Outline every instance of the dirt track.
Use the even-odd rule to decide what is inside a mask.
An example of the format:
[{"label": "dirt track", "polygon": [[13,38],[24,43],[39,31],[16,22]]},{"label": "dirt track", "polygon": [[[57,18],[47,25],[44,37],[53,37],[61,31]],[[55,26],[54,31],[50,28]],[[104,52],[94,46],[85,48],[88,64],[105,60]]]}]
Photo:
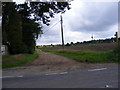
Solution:
[{"label": "dirt track", "polygon": [[3,70],[3,76],[6,75],[4,76],[9,75],[36,75],[48,73],[59,72],[66,72],[66,71],[68,72],[78,70],[88,69],[97,68],[102,68],[108,66],[118,65],[115,63],[83,63],[72,60],[65,57],[49,53],[41,52],[39,52],[39,57],[36,59],[30,62],[19,67],[12,68],[6,69]]}]

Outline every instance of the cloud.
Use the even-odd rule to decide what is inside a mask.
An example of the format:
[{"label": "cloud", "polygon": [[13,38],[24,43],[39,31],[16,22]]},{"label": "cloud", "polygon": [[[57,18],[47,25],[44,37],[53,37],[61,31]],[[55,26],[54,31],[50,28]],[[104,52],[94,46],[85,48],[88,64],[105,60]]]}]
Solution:
[{"label": "cloud", "polygon": [[[78,42],[85,41],[91,40],[91,36],[92,34],[94,35],[94,39],[98,39],[109,38],[114,37],[115,32],[118,31],[118,3],[116,2],[83,2],[80,0],[74,0],[72,3],[71,7],[72,9],[65,12],[66,13],[62,15],[63,17],[63,21],[64,35],[65,43],[75,42],[80,41]],[[44,34],[37,40],[37,44],[39,45],[48,44],[60,44],[61,42],[61,34],[60,23],[57,24],[57,25],[52,28],[50,28],[46,26],[44,26],[44,31],[49,30]],[[51,26],[60,20],[60,16],[58,13],[51,21]]]},{"label": "cloud", "polygon": [[12,1],[18,3],[16,4],[21,4],[25,2],[26,1],[28,0],[14,0]]},{"label": "cloud", "polygon": [[[71,28],[75,28],[71,30],[75,31],[90,32],[94,32],[103,31],[107,30],[110,26],[117,24],[118,17],[117,14],[117,3],[105,2],[101,3],[100,1],[100,3],[92,2],[86,2],[88,3],[83,3],[84,7],[83,7],[80,9],[79,7],[75,7],[73,12],[73,14],[74,14],[76,15],[72,15],[71,14],[70,19],[67,19],[67,23],[69,23],[69,25]],[[66,18],[69,16],[66,14],[65,18]]]}]

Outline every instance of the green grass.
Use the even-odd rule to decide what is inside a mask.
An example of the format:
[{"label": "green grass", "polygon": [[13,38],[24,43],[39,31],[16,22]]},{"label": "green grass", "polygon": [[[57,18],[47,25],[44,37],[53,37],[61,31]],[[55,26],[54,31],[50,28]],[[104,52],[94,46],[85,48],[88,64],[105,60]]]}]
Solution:
[{"label": "green grass", "polygon": [[28,62],[38,57],[38,54],[36,53],[32,54],[23,54],[11,55],[7,55],[2,57],[2,68],[7,68],[19,66]]},{"label": "green grass", "polygon": [[118,58],[116,54],[115,54],[113,50],[105,51],[98,51],[100,52],[88,50],[78,51],[66,51],[68,50],[61,51],[57,51],[47,50],[43,50],[44,52],[48,52],[63,56],[68,57],[68,58],[76,60],[82,62],[118,62]]}]

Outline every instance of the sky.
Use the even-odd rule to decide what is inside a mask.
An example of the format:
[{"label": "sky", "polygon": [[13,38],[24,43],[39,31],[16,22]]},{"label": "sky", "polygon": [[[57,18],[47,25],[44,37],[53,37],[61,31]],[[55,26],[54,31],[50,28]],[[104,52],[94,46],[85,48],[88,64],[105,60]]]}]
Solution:
[{"label": "sky", "polygon": [[[65,45],[66,43],[75,42],[73,43],[78,42],[87,41],[91,40],[91,36],[93,35],[93,38],[96,39],[102,39],[114,37],[115,32],[119,31],[118,30],[118,2],[98,2],[92,1],[94,2],[89,2],[86,0],[85,1],[81,0],[75,0],[73,1],[72,1],[70,6],[71,8],[72,9],[68,10],[63,14],[62,13],[63,19],[63,23],[64,37]],[[54,19],[53,17],[51,20],[50,26],[43,25],[43,30],[44,34],[41,35],[36,42],[37,42],[37,45],[48,45],[53,44],[53,45],[57,44],[61,44],[62,42],[61,35],[60,22],[60,14],[56,14]]]}]

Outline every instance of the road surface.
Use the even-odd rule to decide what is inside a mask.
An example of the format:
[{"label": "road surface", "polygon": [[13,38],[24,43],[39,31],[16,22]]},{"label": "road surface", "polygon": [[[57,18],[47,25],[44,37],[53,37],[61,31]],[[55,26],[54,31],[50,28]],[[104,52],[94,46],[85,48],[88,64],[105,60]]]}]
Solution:
[{"label": "road surface", "polygon": [[118,88],[118,66],[105,66],[107,67],[96,68],[79,71],[64,72],[54,73],[50,73],[42,75],[29,75],[9,76],[4,76],[1,78],[3,82],[3,88]]}]

